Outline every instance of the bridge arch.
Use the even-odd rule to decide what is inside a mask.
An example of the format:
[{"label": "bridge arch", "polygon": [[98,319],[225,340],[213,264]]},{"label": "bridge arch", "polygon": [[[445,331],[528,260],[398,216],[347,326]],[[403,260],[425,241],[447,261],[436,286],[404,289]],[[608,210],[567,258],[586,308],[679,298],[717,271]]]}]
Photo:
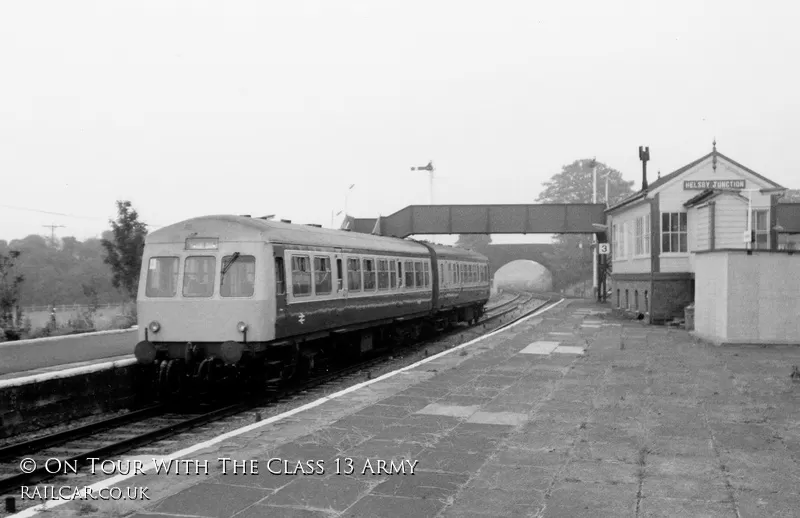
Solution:
[{"label": "bridge arch", "polygon": [[489,258],[490,273],[490,277],[493,278],[499,269],[508,264],[514,261],[521,260],[529,260],[540,264],[553,274],[554,270],[551,257],[556,248],[551,244],[491,244],[481,250],[476,250]]}]

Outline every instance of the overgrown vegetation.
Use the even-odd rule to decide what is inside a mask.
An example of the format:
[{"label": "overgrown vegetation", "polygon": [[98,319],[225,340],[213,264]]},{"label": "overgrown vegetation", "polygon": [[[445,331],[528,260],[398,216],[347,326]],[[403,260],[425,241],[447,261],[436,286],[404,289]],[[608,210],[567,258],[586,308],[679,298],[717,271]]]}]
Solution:
[{"label": "overgrown vegetation", "polygon": [[[54,241],[38,235],[30,235],[25,238],[8,242],[0,239],[0,341],[65,335],[98,330],[98,323],[102,320],[103,329],[120,329],[129,327],[136,322],[135,300],[147,226],[138,220],[138,215],[129,201],[117,201],[118,216],[116,221],[110,221],[111,230],[103,233],[100,239],[92,238],[82,242],[71,236]],[[45,326],[40,323],[34,330],[30,318],[23,314],[23,306],[53,307],[76,304],[86,305],[65,321],[57,322],[54,312]],[[121,316],[98,315],[99,306],[107,304],[125,303]]]}]

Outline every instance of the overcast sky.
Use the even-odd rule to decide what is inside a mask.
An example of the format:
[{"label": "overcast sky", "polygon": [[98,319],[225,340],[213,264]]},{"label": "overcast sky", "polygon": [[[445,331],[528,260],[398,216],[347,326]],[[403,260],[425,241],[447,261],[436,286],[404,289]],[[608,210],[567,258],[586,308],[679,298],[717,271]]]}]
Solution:
[{"label": "overcast sky", "polygon": [[715,136],[720,152],[787,187],[800,187],[794,148],[800,140],[798,67],[800,35],[796,2],[684,1],[477,2],[473,1],[216,1],[22,1],[1,2],[0,8],[0,240],[51,232],[42,225],[58,224],[57,236],[91,237],[107,229],[118,199],[129,199],[151,228],[206,214],[271,214],[300,223],[331,224],[331,213],[343,210],[349,184],[348,212],[357,217],[388,215],[410,204],[428,204],[427,173],[409,171],[433,158],[436,168],[435,203],[532,203],[547,179],[575,159],[595,156],[640,185],[639,145],[650,146],[649,178],[667,173],[709,152]]}]

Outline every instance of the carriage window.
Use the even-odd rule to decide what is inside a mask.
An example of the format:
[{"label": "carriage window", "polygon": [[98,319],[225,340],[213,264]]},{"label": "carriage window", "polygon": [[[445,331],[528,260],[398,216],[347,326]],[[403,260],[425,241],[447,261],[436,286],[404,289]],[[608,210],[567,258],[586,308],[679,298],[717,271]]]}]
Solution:
[{"label": "carriage window", "polygon": [[150,259],[148,269],[146,289],[146,297],[172,297],[176,295],[177,289],[179,261],[178,257],[155,257]]},{"label": "carriage window", "polygon": [[414,276],[413,261],[404,261],[405,279],[405,288],[412,288],[415,286],[414,281]]},{"label": "carriage window", "polygon": [[401,261],[397,261],[398,275],[398,287],[403,287],[404,278],[403,271],[403,264]]},{"label": "carriage window", "polygon": [[361,291],[361,269],[360,260],[357,258],[348,258],[347,262],[348,264],[348,289],[351,291]]},{"label": "carriage window", "polygon": [[389,285],[389,280],[388,261],[384,259],[382,260],[378,260],[378,290],[384,290],[388,289]]},{"label": "carriage window", "polygon": [[330,294],[332,290],[332,281],[330,263],[330,258],[328,257],[314,256],[314,263],[315,289],[315,294],[320,295]]},{"label": "carriage window", "polygon": [[215,274],[215,257],[209,256],[192,256],[186,258],[184,268],[183,297],[210,297],[213,295]]},{"label": "carriage window", "polygon": [[424,285],[427,287],[431,286],[430,285],[430,279],[429,264],[427,263],[423,263],[424,281]]},{"label": "carriage window", "polygon": [[235,261],[231,255],[223,257],[222,264],[220,284],[220,295],[223,297],[250,297],[254,295],[255,275],[255,256],[236,256]]},{"label": "carriage window", "polygon": [[417,287],[425,287],[424,280],[424,276],[423,272],[422,263],[423,262],[417,261],[414,263],[415,271],[415,281]]},{"label": "carriage window", "polygon": [[285,294],[285,290],[286,286],[285,277],[284,261],[282,257],[275,257],[274,264],[275,262],[276,295],[281,295]]},{"label": "carriage window", "polygon": [[293,286],[292,295],[296,297],[299,296],[307,296],[311,294],[311,274],[309,260],[309,256],[294,256],[291,258],[292,270],[292,284]]},{"label": "carriage window", "polygon": [[363,259],[364,281],[364,290],[375,291],[375,280],[376,275],[374,263],[374,259]]},{"label": "carriage window", "polygon": [[397,283],[396,262],[393,260],[389,260],[389,270],[390,268],[389,274],[390,288],[394,289],[396,287]]},{"label": "carriage window", "polygon": [[440,263],[439,266],[440,267],[439,270],[440,270],[439,275],[439,282],[440,286],[443,286],[444,284],[444,264]]},{"label": "carriage window", "polygon": [[343,270],[342,259],[338,258],[336,259],[337,271],[337,291],[341,290],[343,286],[343,278],[344,280]]}]

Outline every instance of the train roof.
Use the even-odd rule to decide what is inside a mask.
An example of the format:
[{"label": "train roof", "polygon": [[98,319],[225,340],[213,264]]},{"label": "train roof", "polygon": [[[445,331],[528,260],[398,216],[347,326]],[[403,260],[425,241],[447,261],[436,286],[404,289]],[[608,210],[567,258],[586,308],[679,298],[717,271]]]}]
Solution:
[{"label": "train roof", "polygon": [[[184,243],[188,237],[198,237],[219,238],[225,241],[256,241],[307,246],[336,246],[344,248],[358,248],[389,252],[408,253],[423,253],[427,251],[424,245],[411,240],[323,228],[307,225],[294,224],[235,215],[211,215],[188,219],[159,229],[147,234],[145,244]],[[471,251],[442,245],[428,244],[444,258],[470,258],[478,260],[487,260],[484,256]]]}]

